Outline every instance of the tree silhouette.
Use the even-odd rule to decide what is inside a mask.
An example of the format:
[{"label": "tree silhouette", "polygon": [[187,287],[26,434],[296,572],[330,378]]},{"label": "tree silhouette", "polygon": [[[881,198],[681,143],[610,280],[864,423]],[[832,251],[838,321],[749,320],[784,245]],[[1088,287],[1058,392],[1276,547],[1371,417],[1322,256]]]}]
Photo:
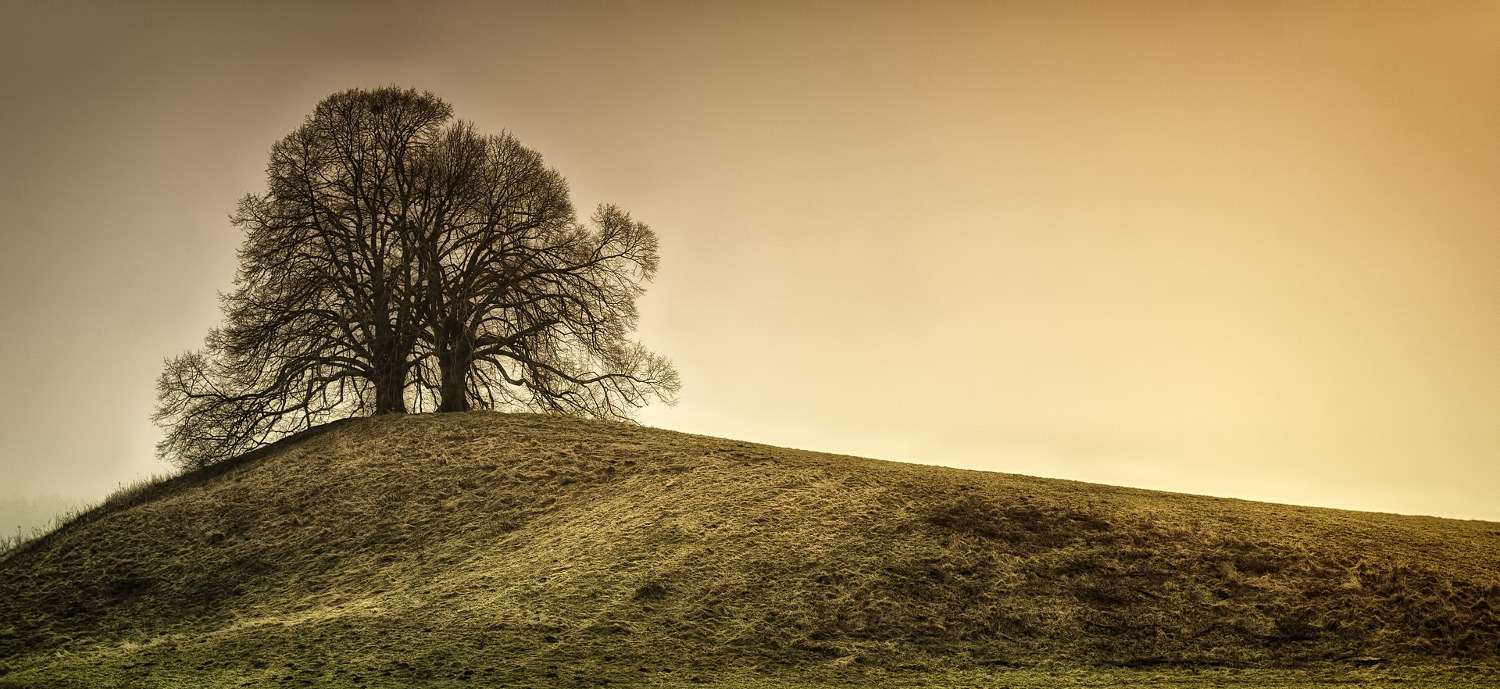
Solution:
[{"label": "tree silhouette", "polygon": [[541,156],[507,135],[482,137],[467,125],[452,127],[431,163],[425,197],[449,200],[425,220],[418,256],[426,291],[420,306],[424,335],[435,369],[424,383],[437,388],[440,412],[513,405],[621,419],[660,391],[676,390],[676,376],[669,363],[627,339],[636,322],[635,300],[658,266],[655,233],[612,206],[600,206],[587,226],[576,219],[563,177],[543,165]]},{"label": "tree silhouette", "polygon": [[468,123],[451,122],[452,108],[432,94],[387,88],[340,92],[322,101],[303,125],[272,148],[266,194],[245,196],[233,220],[246,234],[234,291],[222,296],[225,324],[209,333],[203,349],[169,360],[158,384],[158,409],[153,419],[167,431],[158,453],[187,467],[213,463],[337,417],[406,412],[412,405],[452,411],[482,408],[543,410],[622,419],[653,399],[671,402],[680,384],[670,363],[629,339],[637,318],[635,303],[658,266],[655,234],[612,206],[601,206],[587,225],[577,220],[564,178],[509,135],[483,136]]}]

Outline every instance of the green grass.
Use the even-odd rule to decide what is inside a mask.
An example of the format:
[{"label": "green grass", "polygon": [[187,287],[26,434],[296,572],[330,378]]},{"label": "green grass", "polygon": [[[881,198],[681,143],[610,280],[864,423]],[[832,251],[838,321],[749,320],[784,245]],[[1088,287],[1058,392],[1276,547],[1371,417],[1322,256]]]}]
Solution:
[{"label": "green grass", "polygon": [[574,418],[481,413],[357,419],[332,425],[223,465],[140,486],[0,558],[0,686],[686,686],[1257,686],[1500,686],[1500,524],[1295,507],[835,456]]}]

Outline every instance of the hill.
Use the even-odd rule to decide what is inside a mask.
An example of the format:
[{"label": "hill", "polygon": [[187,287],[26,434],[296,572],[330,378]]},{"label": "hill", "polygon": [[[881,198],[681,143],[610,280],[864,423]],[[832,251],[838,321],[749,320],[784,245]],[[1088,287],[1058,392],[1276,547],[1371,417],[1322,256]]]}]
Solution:
[{"label": "hill", "polygon": [[0,686],[592,686],[604,683],[674,685],[1050,686],[1110,684],[1330,686],[1349,681],[1466,686],[1500,679],[1500,524],[1295,507],[846,457],[566,417],[477,413],[354,419],[323,427],[238,459],[122,494],[0,560]]}]

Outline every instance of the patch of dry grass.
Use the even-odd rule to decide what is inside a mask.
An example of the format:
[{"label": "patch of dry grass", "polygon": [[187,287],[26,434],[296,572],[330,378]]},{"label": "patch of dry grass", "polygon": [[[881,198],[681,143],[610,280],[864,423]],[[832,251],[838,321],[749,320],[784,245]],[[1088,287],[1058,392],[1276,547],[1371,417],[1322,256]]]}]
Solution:
[{"label": "patch of dry grass", "polygon": [[0,684],[114,676],[126,685],[270,686],[308,682],[329,686],[616,683],[664,685],[763,681],[869,685],[954,686],[1034,686],[1111,686],[1112,679],[1189,681],[1198,673],[1295,672],[1305,686],[1339,677],[1433,678],[1435,669],[1482,677],[1500,663],[1500,528],[1498,524],[1291,507],[809,453],[619,424],[548,416],[474,413],[350,420],[217,467],[140,487],[11,552],[0,563]]}]

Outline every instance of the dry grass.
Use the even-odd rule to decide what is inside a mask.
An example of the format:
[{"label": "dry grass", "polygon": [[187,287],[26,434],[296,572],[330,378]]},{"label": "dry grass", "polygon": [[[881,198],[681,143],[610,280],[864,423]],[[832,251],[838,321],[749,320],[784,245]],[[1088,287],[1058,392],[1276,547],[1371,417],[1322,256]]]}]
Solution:
[{"label": "dry grass", "polygon": [[139,487],[0,559],[0,686],[280,686],[500,686],[623,684],[758,686],[1116,686],[1314,686],[1339,682],[1427,681],[1432,686],[1464,686],[1492,677],[1500,658],[1500,524],[1300,508],[825,455],[609,423],[543,416],[475,413],[351,420],[218,467]]}]

